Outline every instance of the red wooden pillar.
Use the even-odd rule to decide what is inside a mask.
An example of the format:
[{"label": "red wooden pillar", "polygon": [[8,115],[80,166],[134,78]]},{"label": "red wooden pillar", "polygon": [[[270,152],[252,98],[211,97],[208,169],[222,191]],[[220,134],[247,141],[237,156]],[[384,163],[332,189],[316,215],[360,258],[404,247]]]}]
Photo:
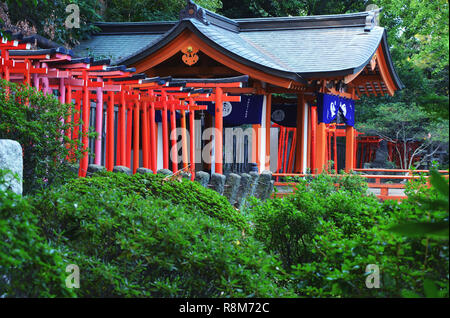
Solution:
[{"label": "red wooden pillar", "polygon": [[259,124],[255,124],[253,125],[252,126],[253,130],[252,139],[252,160],[257,166],[259,172],[260,166],[260,129],[261,125]]},{"label": "red wooden pillar", "polygon": [[[189,116],[190,134],[190,162],[191,180],[195,180],[195,112],[194,110],[190,110]],[[194,106],[194,102],[191,98],[189,102],[190,106]]]},{"label": "red wooden pillar", "polygon": [[326,131],[327,137],[327,151],[326,160],[328,166],[328,163],[331,159],[331,134],[330,125],[327,125]]},{"label": "red wooden pillar", "polygon": [[[79,128],[80,122],[81,104],[81,99],[77,97],[75,99],[75,104],[74,123],[73,136],[73,140],[79,141]],[[77,149],[77,146],[75,146],[75,149]]]},{"label": "red wooden pillar", "polygon": [[118,165],[122,165],[121,162],[122,161],[121,156],[121,138],[122,138],[121,134],[122,120],[123,120],[121,111],[122,105],[121,107],[122,97],[122,93],[121,91],[119,98],[118,105],[117,123],[117,127],[116,154],[116,164]]},{"label": "red wooden pillar", "polygon": [[[68,112],[67,116],[65,120],[66,124],[70,124],[72,120],[72,90],[71,86],[67,86],[67,91],[65,103],[69,105]],[[71,139],[72,133],[70,128],[65,131],[65,133],[66,137],[70,139]]]},{"label": "red wooden pillar", "polygon": [[305,103],[303,94],[298,94],[297,101],[297,114],[296,137],[296,144],[292,143],[295,147],[291,147],[291,151],[295,151],[295,169],[294,167],[295,172],[300,173],[302,172],[303,164],[303,149],[304,147],[303,142],[304,120],[303,115],[304,117],[304,111]]},{"label": "red wooden pillar", "polygon": [[126,152],[125,165],[129,168],[131,168],[131,155],[132,135],[133,115],[133,111],[132,107],[129,107],[128,103],[126,103],[127,107],[127,123],[126,132],[127,130],[126,137]]},{"label": "red wooden pillar", "polygon": [[147,112],[148,104],[147,102],[143,102],[142,111],[142,145],[143,161],[143,165],[146,169],[150,167],[149,162],[149,139],[148,118],[148,114]]},{"label": "red wooden pillar", "polygon": [[4,67],[3,65],[4,80],[9,81],[10,81],[10,72],[9,67],[7,62],[9,61],[9,50],[7,49],[2,49],[1,52],[2,57],[5,62]]},{"label": "red wooden pillar", "polygon": [[118,165],[126,166],[126,121],[127,105],[125,99],[125,92],[123,89],[121,92],[121,100],[119,108],[119,112],[118,135],[118,144],[119,142],[118,149],[119,147]]},{"label": "red wooden pillar", "polygon": [[170,133],[171,145],[171,152],[172,170],[174,173],[179,170],[178,169],[178,160],[177,143],[176,118],[176,114],[174,101],[171,97],[170,104],[170,115],[171,129]]},{"label": "red wooden pillar", "polygon": [[283,156],[282,156],[284,144],[284,136],[286,128],[282,126],[279,126],[279,136],[278,141],[279,139],[278,148],[278,155],[277,172],[280,173],[282,172],[282,166]]},{"label": "red wooden pillar", "polygon": [[271,112],[272,98],[272,94],[267,94],[266,101],[266,121],[265,123],[266,127],[265,135],[266,133],[265,142],[266,142],[265,149],[265,170],[270,170],[270,145],[271,137],[270,139],[271,123]]},{"label": "red wooden pillar", "polygon": [[89,128],[89,122],[90,110],[89,99],[88,80],[88,76],[87,71],[83,71],[83,82],[82,92],[83,96],[82,111],[82,148],[83,154],[80,162],[79,175],[81,177],[85,177],[87,172],[89,156],[88,150],[89,144],[88,134]]},{"label": "red wooden pillar", "polygon": [[289,128],[287,128],[286,131],[284,143],[283,158],[283,172],[286,173],[288,172],[288,168],[287,155],[288,151],[290,131],[291,132],[292,130],[295,135],[295,130],[293,130]]},{"label": "red wooden pillar", "polygon": [[352,127],[347,125],[346,130],[346,154],[345,161],[346,163],[345,170],[347,173],[354,169],[354,154],[355,148],[354,150],[355,129]]},{"label": "red wooden pillar", "polygon": [[310,107],[307,116],[309,117],[307,131],[307,154],[306,158],[307,158],[306,168],[311,168],[311,129],[311,109]]},{"label": "red wooden pillar", "polygon": [[334,143],[334,165],[336,173],[339,173],[338,166],[337,146],[337,126],[333,133]]},{"label": "red wooden pillar", "polygon": [[[216,88],[215,113],[215,136],[214,134],[215,142],[215,173],[223,174],[223,161],[222,163],[223,152],[222,148],[223,144],[223,101],[223,90],[220,86]],[[257,152],[257,158],[259,158],[259,152]],[[256,161],[259,163],[259,160]],[[259,143],[259,139],[257,142]]]},{"label": "red wooden pillar", "polygon": [[316,157],[315,164],[317,171],[317,173],[322,173],[324,168],[326,168],[326,161],[327,143],[326,124],[324,123],[319,123],[317,126],[317,130],[316,151]]},{"label": "red wooden pillar", "polygon": [[[65,120],[66,124],[69,126],[72,121],[72,111],[73,106],[72,101],[72,90],[71,86],[67,86],[67,90],[66,99],[65,103],[69,105],[68,112],[67,116]],[[66,158],[67,161],[72,161],[73,159],[73,152],[72,147],[68,142],[67,145],[67,149],[69,149],[69,153]],[[72,130],[70,127],[66,127],[65,135],[67,139],[72,140]]]},{"label": "red wooden pillar", "polygon": [[317,165],[316,157],[317,143],[317,106],[312,106],[311,109],[311,173],[314,174],[316,173]]},{"label": "red wooden pillar", "polygon": [[182,145],[182,164],[184,170],[188,167],[188,157],[187,140],[186,121],[186,115],[185,110],[180,110],[181,114],[181,125]]},{"label": "red wooden pillar", "polygon": [[140,102],[136,100],[135,104],[134,115],[134,138],[133,142],[134,146],[133,157],[133,173],[136,173],[136,171],[139,166],[139,158],[140,146],[139,141],[140,133],[139,129],[140,129],[139,125],[140,109]]},{"label": "red wooden pillar", "polygon": [[108,92],[109,97],[107,109],[106,136],[106,143],[107,141],[106,147],[105,166],[108,171],[112,171],[114,166],[114,92]]},{"label": "red wooden pillar", "polygon": [[[294,149],[296,149],[297,143],[297,139],[298,133],[297,135],[298,128],[294,128],[293,131],[292,137],[291,148],[289,154],[288,165],[286,173],[287,172],[297,172],[297,171],[294,164],[294,167],[292,163],[294,156]],[[299,170],[300,172],[302,171],[300,170]]]},{"label": "red wooden pillar", "polygon": [[150,124],[151,142],[151,168],[154,173],[156,173],[157,169],[157,134],[155,118],[155,106],[153,102],[151,104],[150,102],[149,119]]},{"label": "red wooden pillar", "polygon": [[168,128],[167,107],[167,97],[164,91],[163,90],[162,97],[162,102],[163,106],[162,113],[162,123],[163,145],[163,168],[168,170],[169,166],[169,157],[168,150],[169,146],[168,137]]}]

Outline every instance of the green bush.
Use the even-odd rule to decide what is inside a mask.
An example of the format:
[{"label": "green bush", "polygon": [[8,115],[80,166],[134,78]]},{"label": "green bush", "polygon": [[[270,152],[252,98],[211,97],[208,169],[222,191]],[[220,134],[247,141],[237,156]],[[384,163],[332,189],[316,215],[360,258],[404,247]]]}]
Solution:
[{"label": "green bush", "polygon": [[70,141],[67,137],[62,138],[62,132],[73,127],[73,123],[64,123],[59,119],[68,117],[69,105],[60,103],[54,95],[47,96],[33,88],[0,80],[0,139],[11,139],[20,143],[23,149],[23,182],[24,194],[28,194],[56,182],[62,182],[67,179],[74,176],[69,167],[66,158],[71,149],[75,159],[81,157],[81,152],[74,149],[80,142]]},{"label": "green bush", "polygon": [[311,214],[308,210],[304,211],[297,209],[291,200],[281,199],[277,199],[268,200],[262,204],[254,198],[251,200],[252,208],[251,217],[254,224],[253,232],[255,237],[262,242],[263,242],[268,250],[277,253],[282,261],[285,268],[289,268],[299,262],[307,262],[310,258],[310,241],[317,225],[317,217]]},{"label": "green bush", "polygon": [[70,191],[74,191],[82,194],[86,194],[94,190],[109,191],[112,187],[124,194],[136,194],[145,198],[149,197],[160,198],[168,200],[175,205],[182,205],[188,210],[196,210],[236,226],[242,229],[247,229],[248,227],[245,217],[230,205],[226,198],[218,194],[213,190],[204,188],[199,184],[185,179],[172,181],[165,181],[163,175],[145,174],[137,174],[130,176],[122,173],[100,172],[95,177],[89,178],[82,178],[73,180],[67,184],[66,188]]},{"label": "green bush", "polygon": [[[65,287],[65,277],[64,270],[67,265],[54,247],[48,245],[42,238],[36,217],[32,212],[32,208],[25,199],[9,190],[4,191],[0,190],[0,298],[5,297],[67,297],[75,295]],[[3,184],[3,172],[0,170],[0,184]]]},{"label": "green bush", "polygon": [[[169,182],[161,184],[162,179],[151,175],[130,177],[120,174],[107,174],[103,176],[75,180],[66,185],[43,193],[32,200],[34,211],[38,216],[43,235],[65,254],[69,262],[79,265],[80,271],[80,289],[75,291],[79,297],[279,297],[294,296],[293,292],[276,284],[284,278],[280,262],[264,251],[262,244],[232,224],[220,221],[212,211],[219,208],[213,204],[222,201],[205,189],[195,194],[196,185],[189,182]],[[207,211],[199,211],[193,198],[204,194],[212,201]],[[171,202],[179,197],[174,193],[168,195],[167,191],[189,191],[181,194],[187,201],[177,205]],[[159,193],[158,187],[163,187],[168,200],[153,197],[153,193]],[[203,200],[199,206],[203,208]],[[124,187],[130,188],[124,192]]]},{"label": "green bush", "polygon": [[[352,175],[346,180],[347,186],[334,187],[335,180],[328,176],[319,176],[299,183],[298,189],[294,195],[280,199],[269,200],[264,203],[254,203],[250,211],[246,211],[254,223],[255,236],[264,242],[268,252],[278,254],[283,262],[284,269],[290,274],[290,283],[299,295],[314,297],[425,297],[424,282],[429,281],[435,282],[438,296],[448,296],[449,262],[447,242],[429,237],[408,238],[394,234],[389,229],[394,225],[411,221],[439,221],[449,215],[444,211],[430,211],[418,203],[416,197],[433,196],[432,189],[416,186],[415,196],[400,203],[389,201],[382,203],[373,196],[362,195],[366,191],[364,186],[358,187],[359,180],[352,180]],[[381,277],[381,289],[367,289],[365,283],[366,278],[365,269],[368,264],[379,265]]]}]

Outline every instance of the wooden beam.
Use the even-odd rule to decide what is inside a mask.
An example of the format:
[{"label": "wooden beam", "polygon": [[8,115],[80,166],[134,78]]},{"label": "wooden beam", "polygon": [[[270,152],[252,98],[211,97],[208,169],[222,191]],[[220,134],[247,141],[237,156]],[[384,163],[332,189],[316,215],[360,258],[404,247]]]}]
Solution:
[{"label": "wooden beam", "polygon": [[385,84],[388,91],[389,95],[393,96],[396,89],[396,86],[393,81],[390,75],[390,73],[383,53],[381,43],[378,47],[377,52],[377,61],[382,79]]},{"label": "wooden beam", "polygon": [[351,74],[344,77],[344,83],[347,84],[351,82],[360,75],[365,68],[362,68],[360,71],[354,74]]},{"label": "wooden beam", "polygon": [[209,66],[193,67],[195,66],[190,67],[186,65],[180,66],[172,66],[168,67],[158,66],[146,72],[147,75],[152,76],[172,76],[173,78],[182,77],[184,78],[193,76],[202,78],[206,78],[212,74],[214,74],[216,78],[218,75],[223,76],[236,76],[241,74],[241,73],[226,67],[222,66],[217,66],[207,67]]}]

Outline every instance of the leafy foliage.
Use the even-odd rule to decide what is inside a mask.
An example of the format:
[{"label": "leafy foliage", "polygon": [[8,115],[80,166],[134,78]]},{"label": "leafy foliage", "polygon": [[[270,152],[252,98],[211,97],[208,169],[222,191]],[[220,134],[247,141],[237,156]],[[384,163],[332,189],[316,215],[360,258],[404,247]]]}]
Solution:
[{"label": "leafy foliage", "polygon": [[346,0],[342,1],[331,0],[282,0],[246,0],[242,1],[232,0],[223,1],[223,7],[220,11],[220,13],[230,18],[248,18],[271,17],[297,16],[308,15],[317,15],[332,14],[352,12],[363,11],[369,2],[365,0],[361,1]]},{"label": "leafy foliage", "polygon": [[[401,79],[405,85],[405,90],[397,91],[393,97],[385,96],[374,98],[361,98],[356,109],[358,121],[357,129],[367,133],[374,133],[381,136],[386,140],[399,138],[397,133],[401,130],[400,141],[408,139],[418,141],[424,141],[426,148],[425,154],[433,152],[440,141],[442,149],[448,152],[449,84],[449,25],[449,8],[447,0],[429,1],[410,0],[406,1],[392,0],[377,0],[376,5],[383,7],[380,24],[388,30],[388,40],[395,67]],[[403,168],[409,168],[407,163]]]},{"label": "leafy foliage", "polygon": [[247,229],[247,224],[245,218],[229,204],[225,197],[219,195],[214,191],[203,187],[197,183],[182,179],[181,181],[164,181],[164,175],[142,174],[136,174],[132,176],[120,173],[105,172],[101,172],[92,178],[83,178],[74,180],[66,185],[68,190],[83,193],[88,193],[94,189],[106,192],[112,188],[116,188],[126,194],[136,194],[145,198],[149,197],[162,198],[171,202],[175,205],[181,205],[191,210],[197,210],[201,212],[233,225],[241,229]]},{"label": "leafy foliage", "polygon": [[441,217],[434,221],[420,222],[414,222],[396,225],[390,230],[408,237],[427,236],[445,238],[448,240],[449,234],[449,224],[448,220],[449,204],[449,183],[436,171],[432,169],[430,182],[433,187],[429,188],[424,186],[425,182],[424,178],[411,182],[408,187],[407,192],[409,195],[409,201],[421,205],[424,210],[436,212],[434,211],[447,211],[447,213],[442,213]]},{"label": "leafy foliage", "polygon": [[[143,0],[112,0],[106,2],[104,9],[104,21],[125,21],[129,22],[144,21],[159,21],[163,20],[168,21],[177,20],[180,12],[186,5],[186,1],[182,0],[163,0],[151,1],[151,2]],[[222,7],[222,2],[219,0],[197,0],[195,3],[213,12]]]},{"label": "leafy foliage", "polygon": [[[276,297],[294,296],[292,292],[277,285],[282,276],[281,263],[263,251],[262,244],[233,225],[210,216],[216,207],[213,200],[210,207],[202,211],[189,204],[183,206],[152,196],[152,178],[115,178],[111,175],[73,181],[66,185],[46,192],[32,200],[34,211],[39,217],[43,235],[65,255],[68,261],[80,266],[81,288],[75,292],[81,297]],[[160,178],[154,176],[154,180],[161,187]],[[125,181],[130,187],[129,191],[124,191]],[[145,179],[149,182],[147,188],[143,187]],[[189,182],[180,184],[186,188]],[[193,197],[199,195],[191,191]],[[175,186],[170,190],[180,189]],[[185,191],[183,196],[190,196]]]},{"label": "leafy foliage", "polygon": [[[410,169],[417,156],[422,158],[416,165],[424,164],[437,150],[444,150],[449,138],[449,124],[448,120],[434,119],[415,102],[395,102],[391,101],[375,104],[369,103],[373,106],[369,108],[364,107],[358,111],[361,115],[361,122],[357,124],[358,129],[369,135],[375,135],[393,143],[400,157],[400,164],[402,169]],[[419,146],[413,150],[407,146],[414,142],[420,142]]]},{"label": "leafy foliage", "polygon": [[[100,6],[100,2],[95,0],[5,0],[8,8],[8,17],[12,25],[17,25],[30,24],[38,34],[46,37],[51,40],[64,45],[68,47],[72,47],[78,44],[80,40],[85,39],[92,33],[99,29],[93,25],[93,22],[101,21],[101,17],[99,14]],[[66,7],[71,4],[77,5],[79,9],[80,24],[80,28],[67,28],[65,24],[66,20],[71,12],[66,12]]]},{"label": "leafy foliage", "polygon": [[[410,222],[441,221],[443,210],[428,211],[411,200],[405,200],[400,204],[393,201],[380,202],[373,196],[364,195],[364,187],[350,191],[342,187],[336,187],[330,176],[321,175],[307,182],[300,182],[295,195],[262,203],[253,202],[252,210],[247,212],[255,227],[254,235],[266,244],[267,251],[280,255],[284,268],[290,275],[288,282],[300,295],[315,297],[422,297],[429,293],[423,288],[432,282],[435,287],[435,295],[441,297],[448,296],[448,245],[437,239],[420,237],[407,238],[393,234],[389,230],[393,225]],[[381,289],[368,289],[365,285],[365,267],[370,264],[377,264],[381,272]]]},{"label": "leafy foliage", "polygon": [[14,140],[20,143],[23,149],[23,162],[24,194],[30,193],[56,182],[61,182],[68,178],[73,177],[74,173],[70,169],[69,163],[65,158],[71,153],[74,159],[81,157],[81,151],[75,149],[80,142],[63,137],[63,132],[74,127],[73,123],[62,122],[61,118],[67,118],[69,111],[69,106],[61,103],[53,96],[46,96],[32,88],[2,81],[0,83],[0,138]]},{"label": "leafy foliage", "polygon": [[[0,297],[69,297],[74,295],[71,291],[65,288],[64,281],[64,272],[65,264],[62,258],[53,247],[49,246],[41,236],[36,217],[32,212],[32,208],[27,201],[9,190],[0,190]],[[5,172],[0,170],[0,185],[3,185]]]}]

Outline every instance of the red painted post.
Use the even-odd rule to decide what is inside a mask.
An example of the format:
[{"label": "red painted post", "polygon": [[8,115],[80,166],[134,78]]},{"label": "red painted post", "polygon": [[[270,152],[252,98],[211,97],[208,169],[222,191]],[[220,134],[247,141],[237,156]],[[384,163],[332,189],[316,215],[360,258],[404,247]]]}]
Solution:
[{"label": "red painted post", "polygon": [[337,157],[338,159],[337,152],[337,131],[335,130],[333,135],[334,139],[334,164],[336,173],[340,172],[339,171],[338,168],[338,164]]},{"label": "red painted post", "polygon": [[[293,135],[291,145],[290,154],[289,152],[288,169],[289,171],[286,172],[297,172],[293,170],[297,169],[295,167],[295,166],[296,165],[292,166],[292,163],[294,155],[294,150],[297,149],[297,138],[298,134],[297,132],[299,128],[294,128],[293,131]],[[301,163],[300,166],[301,168]]]},{"label": "red painted post", "polygon": [[317,106],[312,106],[311,109],[311,173],[314,174],[316,173],[316,168],[317,170],[316,163],[316,149],[317,121]]},{"label": "red painted post", "polygon": [[[97,133],[97,137],[96,137],[94,146],[95,152],[94,163],[98,165],[102,164],[101,163],[102,151],[102,137],[103,115],[103,90],[101,87],[97,87],[96,91],[97,97],[95,123],[95,129]],[[102,80],[99,76],[97,79],[98,82],[102,81]]]},{"label": "red painted post", "polygon": [[316,156],[316,168],[318,173],[320,174],[325,169],[327,169],[326,155],[327,147],[326,128],[326,124],[324,123],[319,123],[317,127],[317,135]]},{"label": "red painted post", "polygon": [[[65,121],[68,126],[72,121],[72,90],[71,86],[67,86],[67,91],[65,104],[69,104],[68,113]],[[67,147],[69,149],[69,153],[67,157],[66,158],[67,161],[72,161],[73,157],[73,152],[72,148],[68,142]],[[65,132],[65,136],[70,140],[72,140],[72,133],[71,128],[67,128]]]},{"label": "red painted post", "polygon": [[171,99],[170,108],[170,112],[171,130],[170,134],[171,144],[171,153],[172,159],[171,157],[172,165],[172,170],[174,173],[179,170],[178,169],[178,160],[177,145],[176,118],[176,114],[175,110],[174,101],[175,100]]},{"label": "red painted post", "polygon": [[114,92],[108,92],[109,97],[107,111],[107,117],[106,130],[107,128],[106,137],[107,142],[106,147],[105,166],[108,171],[112,171],[114,166]]},{"label": "red painted post", "polygon": [[188,166],[188,158],[187,139],[187,133],[186,128],[187,130],[186,123],[186,115],[185,110],[180,110],[181,116],[181,124],[182,144],[182,165],[185,170]]},{"label": "red painted post", "polygon": [[163,145],[163,168],[168,170],[169,166],[169,157],[168,150],[169,146],[168,137],[168,128],[167,107],[167,97],[165,91],[162,92],[162,97],[163,109],[161,110],[162,114],[162,123]]},{"label": "red painted post", "polygon": [[[69,104],[68,115],[65,120],[67,124],[70,124],[72,120],[72,90],[71,86],[67,86],[67,91],[65,103],[68,104]],[[70,139],[72,134],[71,129],[67,129],[65,133],[66,137]]]},{"label": "red painted post", "polygon": [[126,122],[127,104],[125,100],[125,92],[123,89],[121,92],[121,102],[119,108],[119,126],[118,130],[119,142],[119,146],[118,148],[120,149],[119,153],[120,153],[118,161],[119,161],[119,165],[125,166],[126,164]]},{"label": "red painted post", "polygon": [[147,112],[148,104],[147,102],[143,102],[142,109],[142,149],[143,165],[145,168],[149,168],[149,139],[148,120],[148,114]]},{"label": "red painted post", "polygon": [[[222,159],[223,153],[222,149],[223,143],[223,104],[222,100],[223,90],[221,87],[217,87],[215,93],[216,93],[215,108],[215,132],[214,136],[215,140],[215,153],[214,157],[215,161],[215,173],[223,174],[223,166]],[[257,163],[259,163],[259,152],[257,152]],[[259,137],[256,141],[259,142]]]},{"label": "red painted post", "polygon": [[297,94],[297,113],[296,128],[295,132],[296,138],[294,139],[298,141],[296,144],[292,143],[291,152],[295,152],[295,162],[294,171],[302,173],[303,167],[303,146],[304,118],[304,110],[306,106],[305,103],[304,94]]},{"label": "red painted post", "polygon": [[265,126],[265,143],[266,141],[265,150],[265,170],[270,170],[270,140],[271,119],[272,98],[272,94],[267,94],[266,101],[266,116],[265,121],[266,119]]},{"label": "red painted post", "polygon": [[151,102],[150,105],[150,110],[149,119],[150,123],[151,143],[151,168],[154,173],[156,173],[157,169],[157,132],[155,118],[155,106],[153,102]]},{"label": "red painted post", "polygon": [[127,167],[131,169],[131,155],[132,135],[133,114],[133,110],[131,107],[127,107],[127,124],[126,131],[127,129],[126,140],[126,157],[125,162]]},{"label": "red painted post", "polygon": [[[190,165],[191,177],[192,182],[195,178],[195,112],[194,110],[190,110],[189,116],[190,126],[190,161],[191,167]],[[190,102],[190,106],[194,106],[194,102],[191,98]]]},{"label": "red painted post", "polygon": [[278,141],[279,139],[278,150],[278,156],[277,169],[277,173],[279,173],[283,171],[282,168],[282,162],[283,158],[282,154],[284,147],[284,136],[285,130],[286,128],[282,126],[279,126],[279,136]]},{"label": "red painted post", "polygon": [[139,126],[140,106],[140,102],[136,101],[135,105],[134,114],[134,139],[133,144],[134,142],[133,163],[133,173],[136,173],[136,171],[139,166],[139,157],[140,147],[139,140],[140,134],[139,136],[140,130],[139,132],[140,127]]},{"label": "red painted post", "polygon": [[88,76],[87,71],[83,71],[83,88],[82,92],[83,96],[82,113],[82,147],[83,153],[80,164],[79,175],[81,177],[85,177],[87,172],[89,157],[88,149],[89,147],[89,141],[88,136],[89,126],[90,106],[89,99],[88,80]]},{"label": "red painted post", "polygon": [[295,135],[295,130],[288,128],[287,127],[286,132],[284,144],[285,147],[283,151],[284,156],[283,163],[283,172],[287,173],[289,168],[288,161],[287,152],[288,154],[289,138],[291,130]]},{"label": "red painted post", "polygon": [[[80,119],[81,101],[79,98],[75,98],[75,108],[74,121],[73,138],[71,139],[78,141],[79,141],[79,131]],[[75,146],[75,149],[77,149],[77,146]]]},{"label": "red painted post", "polygon": [[354,149],[355,129],[352,127],[347,125],[346,130],[346,158],[345,156],[346,163],[345,170],[347,173],[354,169]]}]

